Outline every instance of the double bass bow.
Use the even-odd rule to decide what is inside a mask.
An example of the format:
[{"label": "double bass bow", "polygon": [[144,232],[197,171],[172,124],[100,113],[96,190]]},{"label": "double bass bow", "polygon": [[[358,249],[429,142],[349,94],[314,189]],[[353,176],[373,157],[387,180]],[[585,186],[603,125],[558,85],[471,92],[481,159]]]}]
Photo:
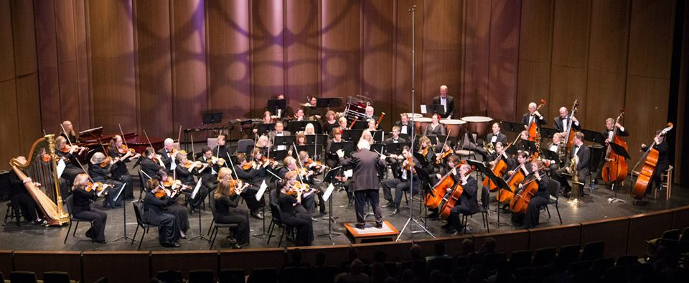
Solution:
[{"label": "double bass bow", "polygon": [[[635,199],[641,200],[644,196],[649,183],[654,172],[659,158],[659,153],[656,149],[652,148],[657,144],[654,138],[654,142],[650,145],[637,163],[634,167],[635,169],[643,160],[643,165],[640,171],[631,170],[638,175],[635,183],[633,189],[632,193]],[[667,125],[667,127],[660,131],[656,138],[663,136],[672,129],[673,129],[674,125],[670,121]]]}]

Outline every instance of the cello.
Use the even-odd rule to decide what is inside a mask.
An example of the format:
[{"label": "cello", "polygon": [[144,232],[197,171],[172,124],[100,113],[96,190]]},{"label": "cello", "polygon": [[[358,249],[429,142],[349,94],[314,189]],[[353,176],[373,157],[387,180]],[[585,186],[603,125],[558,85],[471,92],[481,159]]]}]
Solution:
[{"label": "cello", "polygon": [[[525,213],[531,198],[535,195],[539,188],[536,176],[537,172],[533,172],[535,174],[524,180],[521,183],[523,186],[520,192],[514,195],[514,196],[510,202],[510,208],[513,213],[521,214]],[[542,166],[539,171],[543,169]]]},{"label": "cello", "polygon": [[[635,199],[641,200],[644,196],[649,183],[652,176],[656,168],[659,156],[659,152],[653,148],[656,144],[655,139],[654,143],[650,145],[646,151],[634,167],[635,169],[643,160],[643,165],[640,171],[636,172],[633,169],[632,171],[637,174],[637,178],[633,188],[633,195]],[[668,123],[666,128],[663,129],[656,137],[664,136],[668,132],[675,126],[671,123]]]},{"label": "cello", "polygon": [[[448,173],[447,173],[435,184],[431,190],[426,196],[424,200],[424,204],[431,209],[435,209],[439,207],[448,189],[453,188],[456,183],[452,175],[452,170],[451,168]],[[452,169],[454,169],[458,170],[462,164],[466,164],[466,160],[463,160]]]},{"label": "cello", "polygon": [[[514,142],[510,144],[503,149],[503,153],[500,154],[496,162],[491,169],[495,176],[501,178],[506,173],[508,169],[508,165],[503,158],[504,154],[508,148],[515,144],[519,138],[518,135]],[[495,191],[497,189],[497,185],[492,181],[491,181],[489,177],[485,177],[481,186],[488,187],[491,191]]]},{"label": "cello", "polygon": [[[517,169],[519,169],[506,181],[511,191],[506,190],[502,188],[496,196],[497,201],[501,203],[509,203],[513,198],[515,194],[516,188],[517,190],[519,184],[525,179],[524,171],[526,171],[525,165],[521,164]],[[525,163],[531,162],[529,158]]]},{"label": "cello", "polygon": [[[463,186],[461,185],[462,181],[461,182],[462,177],[460,172],[460,181],[455,183],[447,199],[444,199],[445,201],[440,210],[440,215],[441,219],[447,219],[451,213],[452,209],[460,199],[462,194],[463,194],[464,190]],[[473,168],[466,173],[466,177],[470,174]]]},{"label": "cello", "polygon": [[[540,140],[540,136],[539,129],[535,120],[537,119],[533,119],[533,120],[529,125],[527,130],[528,134],[528,140],[533,142],[537,142]],[[546,103],[545,99],[542,98],[540,101],[542,103],[538,105],[536,111],[539,111]]]},{"label": "cello", "polygon": [[[609,144],[605,156],[605,163],[601,172],[601,176],[604,182],[609,183],[620,183],[624,181],[626,177],[628,169],[628,166],[624,157],[620,156],[612,151]],[[614,126],[613,136],[610,142],[618,145],[622,147],[626,150],[628,150],[628,144],[618,136],[618,128]],[[616,126],[623,117],[625,112],[623,107],[620,114],[616,120],[615,124]]]}]

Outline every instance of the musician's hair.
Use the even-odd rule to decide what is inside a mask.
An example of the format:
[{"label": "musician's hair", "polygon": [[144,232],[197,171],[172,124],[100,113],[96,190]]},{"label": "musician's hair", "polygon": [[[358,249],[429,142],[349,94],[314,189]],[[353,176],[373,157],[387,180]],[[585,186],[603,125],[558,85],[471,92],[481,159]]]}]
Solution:
[{"label": "musician's hair", "polygon": [[448,163],[451,162],[455,164],[455,167],[460,161],[460,160],[459,156],[455,155],[456,154],[452,154],[448,157],[447,161]]},{"label": "musician's hair", "polygon": [[504,146],[502,142],[496,142],[495,146],[496,148],[499,144],[499,146]]},{"label": "musician's hair", "polygon": [[236,155],[237,161],[237,163],[242,163],[243,161],[247,161],[247,157],[245,153],[237,153]]},{"label": "musician's hair", "polygon": [[144,150],[144,154],[147,158],[150,155],[155,153],[155,149],[152,147],[148,147]]},{"label": "musician's hair", "polygon": [[332,132],[333,136],[337,134],[342,134],[342,128],[341,130],[338,126],[338,128],[333,128]]},{"label": "musician's hair", "polygon": [[575,131],[574,137],[582,141],[584,141],[585,136],[583,132],[577,131],[576,133]]},{"label": "musician's hair", "polygon": [[166,138],[164,141],[164,145],[172,145],[174,142],[174,140],[170,138]]},{"label": "musician's hair", "polygon": [[536,167],[539,168],[543,165],[543,162],[541,160],[535,159],[531,161],[531,164],[538,166]]},{"label": "musician's hair", "polygon": [[224,140],[226,139],[226,135],[222,133],[220,133],[217,137],[218,140],[222,139],[223,140]]},{"label": "musician's hair", "polygon": [[420,145],[424,142],[426,142],[430,144],[431,143],[430,138],[427,137],[427,136],[423,136],[419,138],[419,145]]},{"label": "musician's hair", "polygon": [[528,151],[519,150],[517,153],[517,156],[521,156],[523,158],[528,158],[530,155]]},{"label": "musician's hair", "polygon": [[146,189],[149,191],[151,191],[156,188],[159,187],[160,182],[156,179],[152,178],[146,182]]},{"label": "musician's hair", "polygon": [[231,169],[226,167],[223,167],[219,169],[217,178],[219,182],[220,181],[227,175],[230,175],[231,173]]},{"label": "musician's hair", "polygon": [[175,159],[178,161],[180,161],[185,157],[185,153],[181,151],[178,151],[175,156]]},{"label": "musician's hair", "polygon": [[[55,138],[55,145],[58,146],[58,145],[67,141],[65,137],[61,136],[59,136]],[[59,151],[59,148],[58,149]]]},{"label": "musician's hair", "polygon": [[216,190],[213,196],[213,198],[217,200],[218,199],[223,196],[228,196],[228,198],[231,194],[230,193],[231,182],[229,181],[223,181],[219,182]]},{"label": "musician's hair", "polygon": [[201,153],[204,154],[209,151],[211,151],[211,148],[208,146],[204,146],[203,148],[202,146]]},{"label": "musician's hair", "polygon": [[296,161],[294,157],[290,156],[288,156],[283,159],[283,163],[286,168],[292,163]]},{"label": "musician's hair", "polygon": [[300,159],[302,159],[309,156],[308,152],[306,151],[300,151],[298,155]]},{"label": "musician's hair", "polygon": [[357,148],[360,149],[365,149],[370,150],[370,144],[367,140],[361,139],[357,144]]},{"label": "musician's hair", "polygon": [[611,118],[607,118],[606,120],[606,124],[607,122],[614,123],[615,121],[615,119]]},{"label": "musician's hair", "polygon": [[400,131],[400,127],[396,126],[393,126],[392,129],[393,133],[395,130]]}]

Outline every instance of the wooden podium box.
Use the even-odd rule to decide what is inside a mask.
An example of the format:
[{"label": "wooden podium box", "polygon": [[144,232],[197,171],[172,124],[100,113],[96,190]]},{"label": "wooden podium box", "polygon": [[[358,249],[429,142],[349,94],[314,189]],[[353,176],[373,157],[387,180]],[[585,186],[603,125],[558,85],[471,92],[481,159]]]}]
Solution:
[{"label": "wooden podium box", "polygon": [[364,229],[360,229],[356,228],[354,223],[345,223],[344,225],[346,229],[348,238],[355,243],[370,242],[393,241],[399,235],[399,231],[390,223],[387,221],[383,221],[383,228],[376,228],[374,222],[367,222]]}]

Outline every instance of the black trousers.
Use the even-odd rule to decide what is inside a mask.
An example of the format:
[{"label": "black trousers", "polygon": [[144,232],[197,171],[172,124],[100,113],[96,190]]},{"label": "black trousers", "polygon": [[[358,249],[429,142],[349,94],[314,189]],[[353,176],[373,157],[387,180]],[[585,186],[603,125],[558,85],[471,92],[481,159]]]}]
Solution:
[{"label": "black trousers", "polygon": [[229,224],[238,224],[235,234],[235,238],[239,244],[247,244],[249,241],[250,231],[248,213],[247,209],[231,209],[230,214],[224,215],[216,215],[215,220],[216,223]]},{"label": "black trousers", "polygon": [[539,224],[540,208],[548,203],[549,199],[539,196],[534,196],[529,202],[525,214],[524,220],[524,224],[525,228],[532,228]]},{"label": "black trousers", "polygon": [[159,242],[161,245],[170,244],[174,243],[179,240],[181,236],[180,233],[179,222],[173,214],[164,213],[159,216],[160,220],[158,225],[159,237]]},{"label": "black trousers", "polygon": [[296,242],[297,246],[310,246],[312,242],[314,237],[313,232],[313,227],[311,219],[311,215],[308,213],[299,212],[294,214],[296,216],[287,216],[282,219],[283,223],[296,228],[297,229]]},{"label": "black trousers", "polygon": [[186,208],[182,206],[177,204],[173,204],[164,208],[165,213],[173,215],[177,223],[178,231],[180,230],[186,233],[188,231],[189,227],[189,223],[188,216]]},{"label": "black trousers", "polygon": [[20,211],[26,221],[34,221],[37,217],[36,204],[32,197],[27,194],[22,193],[20,194],[16,194],[11,196],[10,198],[15,215],[19,215]]},{"label": "black trousers", "polygon": [[260,187],[256,186],[251,186],[247,188],[239,195],[244,199],[245,203],[246,201],[247,206],[252,212],[263,207],[264,203],[264,198],[263,198],[259,201],[256,200],[256,195]]},{"label": "black trousers", "polygon": [[365,215],[364,208],[367,202],[371,203],[373,208],[376,221],[377,224],[382,224],[382,215],[379,203],[379,191],[374,189],[367,190],[359,190],[354,192],[355,198],[355,208],[357,220],[357,224],[365,225]]},{"label": "black trousers", "polygon": [[76,217],[90,220],[93,224],[91,231],[91,238],[96,241],[104,241],[105,239],[104,232],[107,220],[107,215],[105,212],[95,209],[91,208],[91,211],[82,211],[73,215]]}]

